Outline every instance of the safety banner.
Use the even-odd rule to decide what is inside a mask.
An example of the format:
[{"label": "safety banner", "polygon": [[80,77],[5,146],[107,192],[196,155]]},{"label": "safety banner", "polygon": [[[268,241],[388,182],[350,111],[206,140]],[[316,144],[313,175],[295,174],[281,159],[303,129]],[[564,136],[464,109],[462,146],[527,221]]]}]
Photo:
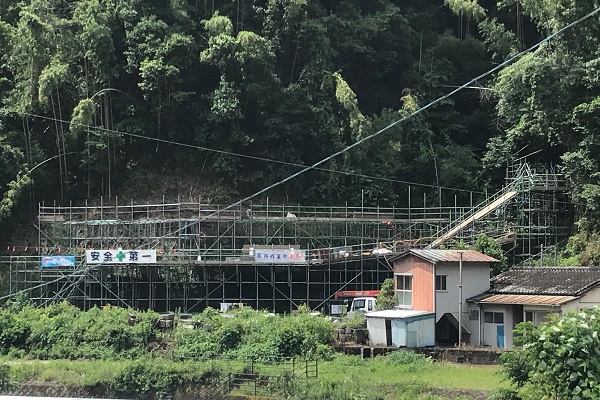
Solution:
[{"label": "safety banner", "polygon": [[260,263],[287,264],[302,264],[306,263],[306,255],[304,250],[284,249],[259,249],[254,249],[254,256],[255,262]]},{"label": "safety banner", "polygon": [[126,250],[119,249],[115,250],[86,250],[86,264],[156,264],[157,260],[156,254],[156,250]]}]

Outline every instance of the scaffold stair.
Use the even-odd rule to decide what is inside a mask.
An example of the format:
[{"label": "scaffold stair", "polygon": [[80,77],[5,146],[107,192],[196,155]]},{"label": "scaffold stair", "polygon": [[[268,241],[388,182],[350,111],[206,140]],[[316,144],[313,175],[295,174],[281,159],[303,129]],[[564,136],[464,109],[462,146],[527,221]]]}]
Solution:
[{"label": "scaffold stair", "polygon": [[515,178],[512,183],[506,186],[501,190],[487,199],[482,203],[472,209],[471,211],[447,226],[439,232],[435,240],[425,247],[433,249],[438,247],[447,241],[453,238],[466,228],[470,226],[475,222],[482,219],[490,213],[508,202],[516,196],[520,191],[529,189],[533,184],[532,174],[527,164],[523,164],[517,173]]},{"label": "scaffold stair", "polygon": [[435,248],[439,246],[456,235],[474,222],[483,218],[491,212],[507,202],[517,195],[518,191],[509,191],[504,193],[498,198],[489,204],[480,209],[474,214],[468,217],[433,241],[427,248]]}]

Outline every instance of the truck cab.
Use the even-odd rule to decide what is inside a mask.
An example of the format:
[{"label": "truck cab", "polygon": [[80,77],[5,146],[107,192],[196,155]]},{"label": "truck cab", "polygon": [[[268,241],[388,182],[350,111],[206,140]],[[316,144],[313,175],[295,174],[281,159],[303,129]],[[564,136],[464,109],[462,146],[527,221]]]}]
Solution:
[{"label": "truck cab", "polygon": [[331,315],[343,316],[348,314],[349,315],[357,313],[366,313],[375,310],[376,297],[380,294],[380,290],[362,290],[358,291],[354,290],[342,290],[334,293],[334,299],[331,305]]},{"label": "truck cab", "polygon": [[350,309],[348,313],[349,316],[353,315],[357,313],[364,313],[372,311],[375,309],[376,299],[375,297],[357,297],[359,298],[354,298],[351,304]]}]

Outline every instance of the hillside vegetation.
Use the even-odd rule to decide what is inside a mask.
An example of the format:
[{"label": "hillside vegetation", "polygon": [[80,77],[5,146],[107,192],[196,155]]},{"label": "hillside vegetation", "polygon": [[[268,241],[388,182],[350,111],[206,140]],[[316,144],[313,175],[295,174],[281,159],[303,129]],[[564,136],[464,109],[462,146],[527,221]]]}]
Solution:
[{"label": "hillside vegetation", "polygon": [[[144,201],[151,196],[207,196],[225,201],[254,192],[332,154],[411,113],[595,9],[593,2],[570,0],[444,0],[316,0],[196,1],[98,0],[0,1],[0,219],[16,214],[15,223],[41,200],[75,201],[119,195]],[[571,181],[573,196],[579,206],[582,251],[596,240],[600,203],[598,123],[599,113],[599,26],[594,15],[496,73],[325,164],[266,193],[274,199],[309,204],[330,204],[405,205],[410,181],[413,195],[451,203],[500,185],[504,166],[516,157],[532,153],[529,162],[559,165]],[[592,247],[585,262],[594,262],[599,258]],[[440,190],[439,186],[464,190]]]}]

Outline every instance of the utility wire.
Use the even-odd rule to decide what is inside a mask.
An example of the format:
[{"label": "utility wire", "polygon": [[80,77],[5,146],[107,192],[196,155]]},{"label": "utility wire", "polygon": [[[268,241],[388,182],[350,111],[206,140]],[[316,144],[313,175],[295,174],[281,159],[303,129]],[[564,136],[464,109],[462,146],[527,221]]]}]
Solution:
[{"label": "utility wire", "polygon": [[[58,118],[25,112],[10,111],[16,114],[62,123],[76,125],[84,128],[92,134],[96,134],[100,131],[113,134],[132,137],[147,140],[215,153],[260,161],[273,163],[301,168],[305,168],[306,165],[279,160],[233,152],[184,143],[126,132],[116,130],[103,127],[87,125],[65,120]],[[481,194],[486,193],[481,191],[456,188],[415,182],[400,180],[391,178],[381,177],[330,169],[321,167],[316,167],[313,169],[317,170],[349,176],[391,182],[406,185],[448,190],[460,192],[475,193]]]},{"label": "utility wire", "polygon": [[[517,59],[530,52],[538,48],[563,32],[575,26],[600,12],[600,6],[596,9],[575,21],[565,26],[527,49],[522,51],[486,72],[460,86],[454,90],[405,116],[374,133],[369,135],[347,147],[291,175],[260,190],[259,191],[193,222],[185,225],[177,230],[164,235],[158,239],[181,232],[196,223],[202,222],[207,219],[241,204],[299,176],[350,150],[390,129],[395,126],[439,103],[451,96],[472,85],[477,81],[503,68]],[[61,279],[59,279],[38,285],[4,297],[0,297],[1,300],[18,295],[20,293],[29,291],[55,282]],[[94,268],[105,264],[94,264]],[[91,269],[89,265],[84,271]]]}]

